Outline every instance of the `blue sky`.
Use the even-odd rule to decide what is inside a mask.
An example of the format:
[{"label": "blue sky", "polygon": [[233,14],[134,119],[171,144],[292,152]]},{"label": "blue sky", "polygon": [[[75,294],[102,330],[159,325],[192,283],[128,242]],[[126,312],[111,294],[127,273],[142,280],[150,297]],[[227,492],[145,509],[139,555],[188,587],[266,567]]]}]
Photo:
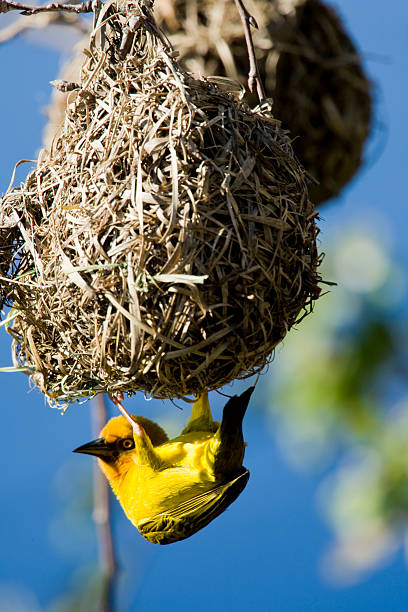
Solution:
[{"label": "blue sky", "polygon": [[[119,587],[120,612],[134,611],[187,610],[193,607],[198,612],[211,609],[228,611],[273,610],[279,612],[404,611],[408,608],[408,575],[401,550],[392,561],[360,583],[344,589],[324,583],[319,569],[321,557],[330,540],[330,531],[315,500],[319,475],[299,474],[288,467],[277,448],[274,429],[258,407],[265,399],[266,375],[257,390],[245,423],[245,437],[248,442],[245,464],[252,473],[247,489],[233,506],[207,528],[189,540],[164,548],[146,543],[116,509],[115,529],[122,570]],[[16,612],[19,597],[29,612],[43,611],[56,597],[86,580],[97,558],[89,495],[92,462],[90,458],[70,455],[73,448],[91,439],[90,404],[72,406],[64,417],[47,406],[39,391],[29,389],[28,379],[23,374],[1,374],[2,412],[2,442],[0,449],[2,475],[0,587],[0,609],[4,612]],[[337,3],[364,56],[369,73],[375,83],[376,126],[368,152],[368,162],[360,174],[338,201],[322,209],[321,238],[323,247],[343,224],[366,219],[369,224],[377,219],[390,238],[391,250],[407,266],[406,229],[408,221],[407,191],[406,112],[408,61],[408,6],[406,0],[396,0],[387,7],[379,0],[345,0]],[[0,47],[0,126],[3,143],[0,152],[0,191],[6,191],[14,164],[21,158],[35,159],[45,121],[43,110],[50,96],[49,81],[56,77],[62,54],[22,37]],[[156,402],[146,403],[141,395],[129,401],[128,408],[162,422],[173,417],[181,424],[188,417],[168,403]],[[0,332],[0,365],[10,365],[10,337]],[[224,403],[216,394],[213,399],[216,415]],[[233,387],[235,393],[246,386],[242,383]]]}]

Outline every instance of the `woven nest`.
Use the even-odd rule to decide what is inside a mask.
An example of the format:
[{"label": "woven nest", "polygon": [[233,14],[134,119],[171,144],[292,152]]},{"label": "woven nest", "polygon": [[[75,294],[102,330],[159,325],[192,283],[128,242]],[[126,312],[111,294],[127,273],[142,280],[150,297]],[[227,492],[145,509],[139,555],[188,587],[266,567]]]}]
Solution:
[{"label": "woven nest", "polygon": [[293,134],[300,136],[292,142],[296,154],[318,183],[310,186],[310,198],[317,203],[334,198],[350,180],[361,165],[364,144],[369,136],[372,116],[371,85],[364,73],[358,53],[335,11],[318,0],[308,0],[297,8],[295,17],[288,21],[288,28],[283,37],[276,69],[276,84],[274,92],[274,113]]},{"label": "woven nest", "polygon": [[[358,52],[346,31],[336,11],[319,0],[247,0],[246,7],[255,18],[259,26],[253,33],[258,63],[267,94],[274,101],[273,112],[292,136],[295,153],[316,182],[310,186],[310,195],[313,202],[319,204],[338,195],[360,167],[364,145],[370,133],[371,119],[371,84],[364,72]],[[187,69],[203,75],[224,75],[246,82],[248,71],[248,60],[242,26],[233,0],[157,0],[158,14],[176,46]],[[248,95],[249,104],[256,104],[255,95]]]},{"label": "woven nest", "polygon": [[[33,380],[50,399],[62,404],[102,391],[145,391],[156,397],[181,397],[252,375],[267,363],[275,346],[298,320],[310,311],[319,292],[316,215],[308,198],[304,172],[293,156],[289,140],[267,108],[254,112],[204,80],[195,80],[180,69],[146,7],[130,1],[118,8],[115,3],[105,4],[93,33],[79,91],[71,93],[63,132],[23,185],[4,195],[0,209],[18,208],[26,261],[31,262],[23,274],[8,283],[14,302],[12,329],[15,364],[31,374]],[[104,46],[97,42],[102,28]]]},{"label": "woven nest", "polygon": [[0,211],[0,311],[5,305],[9,307],[9,296],[12,291],[13,287],[7,280],[9,278],[16,278],[19,274],[21,262],[19,255],[19,250],[23,242],[21,234],[17,226],[18,220],[18,216],[14,214],[13,208],[9,205],[7,212],[4,206]]}]

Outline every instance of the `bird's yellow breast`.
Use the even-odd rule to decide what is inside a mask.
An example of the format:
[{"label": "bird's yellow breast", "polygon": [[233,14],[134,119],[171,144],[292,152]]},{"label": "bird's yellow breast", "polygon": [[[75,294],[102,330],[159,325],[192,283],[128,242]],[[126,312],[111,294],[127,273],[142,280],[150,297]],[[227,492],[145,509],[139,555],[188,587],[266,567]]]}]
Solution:
[{"label": "bird's yellow breast", "polygon": [[111,484],[128,518],[136,525],[139,521],[170,509],[213,486],[214,476],[207,460],[207,447],[212,435],[204,432],[198,436],[196,431],[194,434],[186,434],[155,448],[161,460],[161,467],[157,470],[145,465],[140,464],[137,453],[132,453],[132,460],[122,467],[122,476],[119,482]]}]

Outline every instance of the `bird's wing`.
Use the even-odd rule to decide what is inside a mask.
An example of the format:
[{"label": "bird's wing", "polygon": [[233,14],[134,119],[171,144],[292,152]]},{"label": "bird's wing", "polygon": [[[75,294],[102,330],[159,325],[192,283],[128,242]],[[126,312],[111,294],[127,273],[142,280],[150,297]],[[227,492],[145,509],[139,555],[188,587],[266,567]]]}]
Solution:
[{"label": "bird's wing", "polygon": [[167,511],[141,521],[136,525],[142,536],[151,542],[163,545],[182,540],[189,537],[204,527],[223,512],[240,494],[247,484],[249,477],[249,471],[243,467],[242,473],[232,480],[194,497]]}]

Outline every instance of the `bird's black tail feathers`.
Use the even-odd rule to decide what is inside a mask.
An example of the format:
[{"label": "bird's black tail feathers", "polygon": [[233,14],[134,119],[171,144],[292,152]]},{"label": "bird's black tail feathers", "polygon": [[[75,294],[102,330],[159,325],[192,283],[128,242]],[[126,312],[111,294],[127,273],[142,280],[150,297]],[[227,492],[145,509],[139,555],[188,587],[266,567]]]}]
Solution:
[{"label": "bird's black tail feathers", "polygon": [[224,407],[223,412],[223,416],[221,428],[229,429],[233,423],[237,425],[241,425],[244,417],[252,394],[255,388],[254,386],[250,387],[239,396],[236,395],[230,398]]},{"label": "bird's black tail feathers", "polygon": [[215,458],[214,467],[214,473],[220,477],[231,477],[237,474],[242,468],[242,464],[245,448],[242,429],[242,422],[248,406],[254,387],[250,387],[243,393],[239,396],[232,396],[224,407],[222,421],[216,436],[219,442]]}]

